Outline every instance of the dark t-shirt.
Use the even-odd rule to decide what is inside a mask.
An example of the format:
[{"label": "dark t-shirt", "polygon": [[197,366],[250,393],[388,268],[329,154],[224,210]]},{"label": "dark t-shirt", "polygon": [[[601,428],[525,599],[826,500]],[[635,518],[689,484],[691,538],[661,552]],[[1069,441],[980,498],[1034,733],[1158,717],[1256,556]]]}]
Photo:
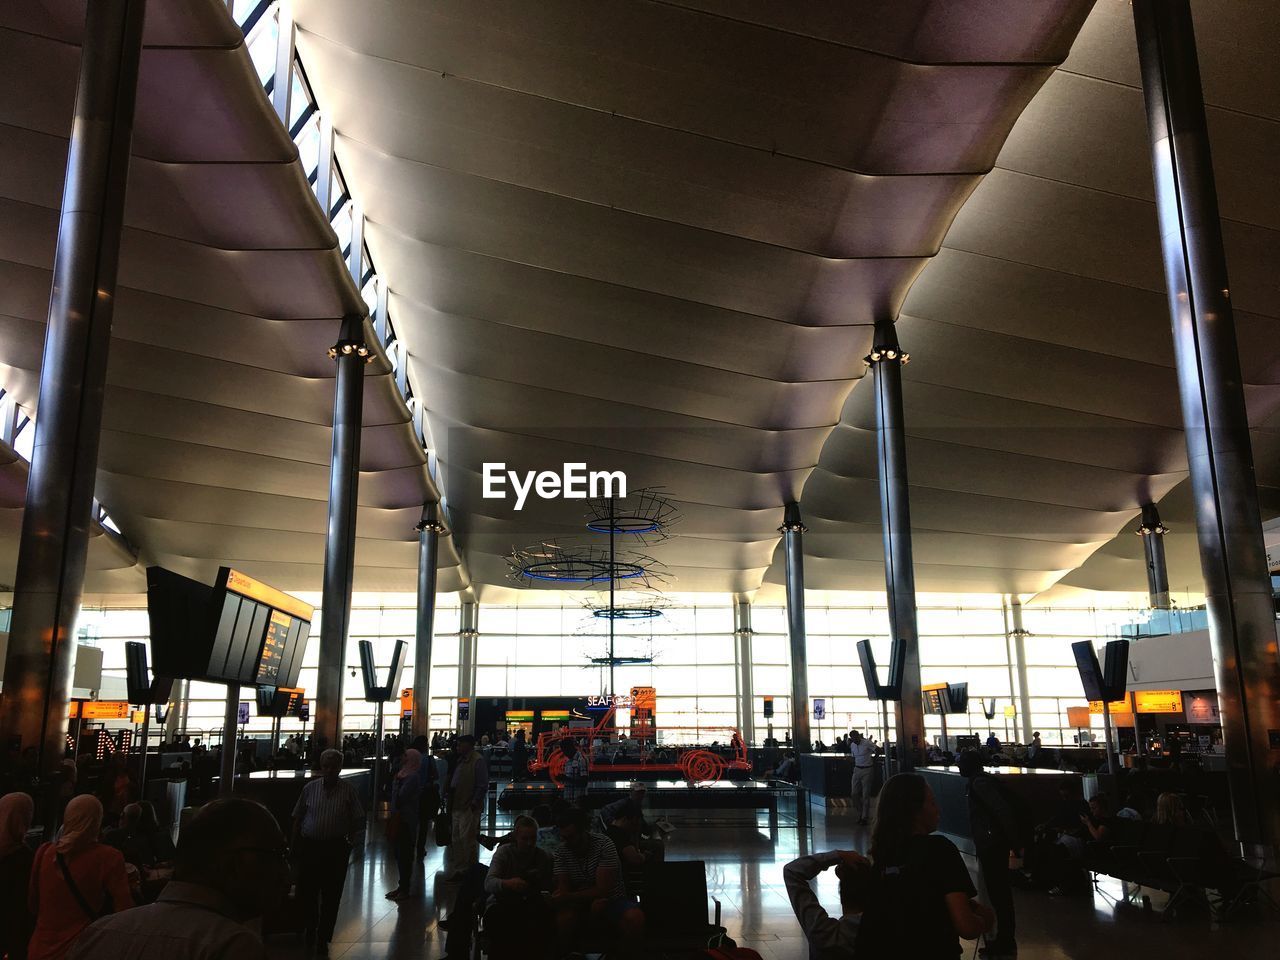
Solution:
[{"label": "dark t-shirt", "polygon": [[613,843],[621,863],[623,859],[623,850],[630,845],[638,848],[638,839],[634,834],[615,825],[611,824],[606,830],[606,834]]},{"label": "dark t-shirt", "polygon": [[911,838],[901,864],[875,864],[867,895],[858,938],[858,955],[872,957],[909,957],[921,960],[951,960],[962,952],[945,900],[948,894],[958,892],[972,898],[976,893],[967,868],[958,850],[950,840],[937,834]]}]

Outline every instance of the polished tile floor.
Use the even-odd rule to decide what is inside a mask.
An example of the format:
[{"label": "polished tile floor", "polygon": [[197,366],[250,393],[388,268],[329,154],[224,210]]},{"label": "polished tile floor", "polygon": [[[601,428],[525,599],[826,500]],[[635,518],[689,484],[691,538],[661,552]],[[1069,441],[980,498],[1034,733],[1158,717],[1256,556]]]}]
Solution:
[{"label": "polished tile floor", "polygon": [[[1158,912],[1146,914],[1136,907],[1114,905],[1121,893],[1119,883],[1106,883],[1093,897],[1053,898],[1034,892],[1017,891],[1018,936],[1022,960],[1096,960],[1106,958],[1210,960],[1221,956],[1242,960],[1280,955],[1280,920],[1274,916],[1213,929],[1207,920],[1163,921]],[[807,949],[785,894],[781,874],[786,862],[813,849],[864,849],[869,837],[846,813],[816,809],[811,833],[783,827],[776,842],[737,828],[680,828],[669,840],[669,858],[702,859],[707,862],[709,893],[722,902],[724,922],[740,945],[755,949],[767,960],[807,960]],[[427,853],[425,891],[420,880],[411,899],[397,904],[384,899],[385,892],[395,886],[395,867],[376,831],[351,865],[337,931],[330,952],[331,960],[435,960],[443,956],[444,932],[438,928],[431,880],[441,865],[442,851],[433,847]],[[301,958],[303,948],[285,940],[273,940],[267,944],[272,957]],[[819,884],[820,897],[834,910],[836,902],[835,878],[825,873]]]}]

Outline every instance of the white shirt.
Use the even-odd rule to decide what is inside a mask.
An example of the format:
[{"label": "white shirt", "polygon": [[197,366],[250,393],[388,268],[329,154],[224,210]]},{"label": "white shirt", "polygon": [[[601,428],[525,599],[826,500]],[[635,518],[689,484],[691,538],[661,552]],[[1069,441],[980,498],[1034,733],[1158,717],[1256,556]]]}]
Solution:
[{"label": "white shirt", "polygon": [[868,738],[864,738],[858,743],[850,742],[850,753],[856,767],[868,767],[873,764],[875,749],[874,743]]}]

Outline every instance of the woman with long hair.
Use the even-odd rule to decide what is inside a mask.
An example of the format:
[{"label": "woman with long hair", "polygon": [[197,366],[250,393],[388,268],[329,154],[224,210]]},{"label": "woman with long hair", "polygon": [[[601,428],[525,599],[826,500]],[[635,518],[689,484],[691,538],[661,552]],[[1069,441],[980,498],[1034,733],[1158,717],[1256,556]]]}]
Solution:
[{"label": "woman with long hair", "polygon": [[66,807],[61,835],[56,841],[42,845],[35,855],[30,881],[29,906],[35,925],[28,951],[28,960],[62,960],[83,929],[99,917],[134,906],[123,855],[120,851],[98,841],[104,814],[102,804],[96,797],[87,794],[74,797]]},{"label": "woman with long hair", "polygon": [[10,960],[25,960],[31,932],[31,919],[27,903],[27,895],[33,860],[33,850],[26,845],[26,836],[34,816],[34,803],[31,796],[22,792],[13,792],[0,797],[0,956],[6,956]]},{"label": "woman with long hair", "polygon": [[1179,795],[1171,792],[1164,792],[1158,795],[1156,807],[1155,823],[1162,825],[1179,826],[1189,826],[1192,821],[1184,803]]},{"label": "woman with long hair", "polygon": [[388,824],[388,836],[395,854],[398,868],[398,887],[386,895],[388,899],[397,900],[407,899],[410,895],[416,858],[415,854],[420,818],[420,800],[422,789],[421,774],[422,756],[419,750],[411,748],[404,751],[400,766],[391,784],[390,817]]},{"label": "woman with long hair", "polygon": [[914,774],[899,774],[889,779],[882,788],[872,829],[871,848],[872,872],[863,897],[864,910],[858,936],[857,955],[871,957],[909,956],[915,960],[953,960],[962,953],[958,938],[972,940],[992,929],[995,917],[989,908],[975,901],[976,891],[960,853],[951,841],[935,833],[941,812],[925,778]]}]

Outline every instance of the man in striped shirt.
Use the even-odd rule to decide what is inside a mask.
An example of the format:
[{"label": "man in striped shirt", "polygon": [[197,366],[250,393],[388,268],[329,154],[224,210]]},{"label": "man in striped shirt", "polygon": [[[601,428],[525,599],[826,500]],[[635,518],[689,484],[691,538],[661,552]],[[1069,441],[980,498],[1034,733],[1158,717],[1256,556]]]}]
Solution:
[{"label": "man in striped shirt", "polygon": [[643,933],[644,915],[634,898],[626,895],[616,848],[607,837],[589,832],[587,814],[579,808],[564,807],[556,818],[562,841],[554,856],[555,889],[551,898],[552,907],[556,910],[557,927],[562,952],[570,950],[579,933],[588,925],[632,941]]},{"label": "man in striped shirt", "polygon": [[352,837],[364,827],[364,812],[354,786],[340,777],[343,760],[340,750],[328,749],[320,757],[321,776],[309,782],[303,789],[293,812],[292,847],[300,868],[298,892],[306,918],[308,939],[314,936],[316,954],[325,955],[334,932],[352,847]]}]

